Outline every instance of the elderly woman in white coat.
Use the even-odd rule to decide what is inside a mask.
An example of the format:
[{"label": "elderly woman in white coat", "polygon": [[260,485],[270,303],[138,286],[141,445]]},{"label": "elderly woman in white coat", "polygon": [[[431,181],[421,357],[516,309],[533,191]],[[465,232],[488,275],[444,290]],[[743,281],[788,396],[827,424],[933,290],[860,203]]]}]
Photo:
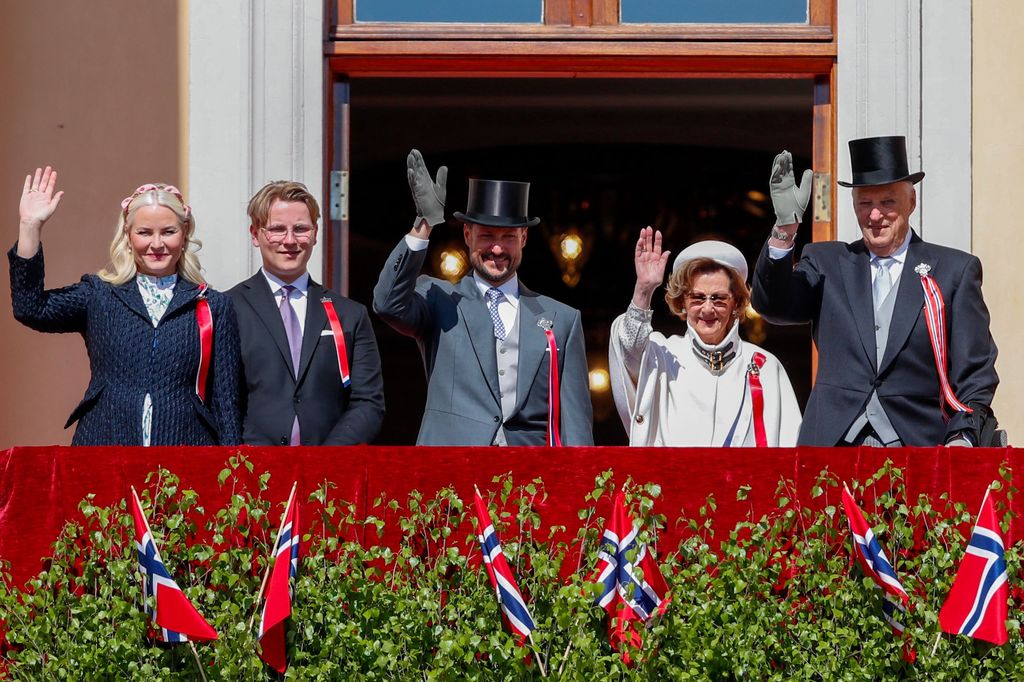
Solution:
[{"label": "elderly woman in white coat", "polygon": [[611,324],[610,366],[615,403],[632,446],[729,447],[795,446],[801,415],[787,373],[774,354],[739,338],[740,320],[749,302],[746,260],[737,248],[721,241],[702,241],[691,245],[675,258],[665,297],[671,311],[686,322],[686,334],[667,337],[653,330],[651,302],[654,291],[661,285],[670,253],[662,250],[662,234],[649,227],[642,230],[635,249],[636,283],[630,307]]}]

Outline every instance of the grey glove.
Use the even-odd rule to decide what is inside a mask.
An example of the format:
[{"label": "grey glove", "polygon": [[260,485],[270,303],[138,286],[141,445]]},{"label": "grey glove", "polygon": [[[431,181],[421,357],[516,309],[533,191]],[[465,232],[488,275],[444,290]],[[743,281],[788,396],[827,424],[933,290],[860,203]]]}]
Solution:
[{"label": "grey glove", "polygon": [[425,219],[431,227],[435,226],[445,221],[444,212],[446,193],[446,182],[448,169],[445,165],[438,168],[435,180],[431,180],[429,172],[421,153],[417,149],[412,149],[407,158],[407,175],[410,188],[416,207],[418,215],[416,225],[420,219]]},{"label": "grey glove", "polygon": [[770,182],[770,192],[776,217],[776,226],[788,225],[801,222],[810,198],[812,183],[813,172],[810,168],[803,172],[800,186],[795,183],[791,153],[785,150],[775,157]]}]

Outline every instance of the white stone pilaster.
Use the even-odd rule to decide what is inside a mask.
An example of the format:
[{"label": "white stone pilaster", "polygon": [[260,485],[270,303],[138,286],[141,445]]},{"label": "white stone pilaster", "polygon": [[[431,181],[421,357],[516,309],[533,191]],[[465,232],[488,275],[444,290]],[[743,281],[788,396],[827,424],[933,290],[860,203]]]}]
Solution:
[{"label": "white stone pilaster", "polygon": [[[252,247],[248,234],[247,201],[257,189],[270,180],[289,179],[304,182],[323,204],[323,24],[321,0],[195,0],[189,4],[189,198],[196,213],[200,238],[204,243],[201,258],[212,286],[224,290],[253,273],[261,265],[258,251]],[[321,279],[322,258],[318,244],[308,267],[315,278]]]},{"label": "white stone pilaster", "polygon": [[[918,188],[918,210],[911,222],[925,239],[967,250],[971,247],[971,0],[948,0],[940,3],[917,0],[838,0],[838,40],[837,127],[838,179],[849,179],[851,174],[847,142],[853,138],[895,134],[907,136],[910,170],[924,170],[928,175]],[[848,190],[840,189],[836,209],[839,239],[848,241],[860,237]]]}]

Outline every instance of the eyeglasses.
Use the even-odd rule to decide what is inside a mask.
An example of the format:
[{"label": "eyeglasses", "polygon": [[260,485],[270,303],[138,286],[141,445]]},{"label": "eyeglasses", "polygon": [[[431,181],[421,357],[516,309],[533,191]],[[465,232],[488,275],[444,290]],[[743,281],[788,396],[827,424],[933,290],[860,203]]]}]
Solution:
[{"label": "eyeglasses", "polygon": [[274,243],[279,243],[284,241],[290,231],[296,242],[305,242],[310,240],[315,230],[315,227],[304,225],[295,225],[290,228],[283,226],[275,225],[261,228],[265,233],[269,242]]},{"label": "eyeglasses", "polygon": [[710,301],[713,308],[720,310],[724,310],[728,305],[732,298],[732,294],[712,294],[708,295],[702,294],[686,294],[685,300],[688,307],[697,308],[703,307],[704,303]]}]

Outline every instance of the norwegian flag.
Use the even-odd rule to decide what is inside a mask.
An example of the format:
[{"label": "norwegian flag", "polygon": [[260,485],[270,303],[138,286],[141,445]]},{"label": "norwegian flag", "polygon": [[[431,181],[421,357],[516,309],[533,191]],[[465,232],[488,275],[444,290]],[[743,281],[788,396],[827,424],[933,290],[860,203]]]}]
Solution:
[{"label": "norwegian flag", "polygon": [[503,619],[508,627],[516,636],[521,647],[536,627],[531,616],[502,549],[488,510],[479,490],[475,487],[474,503],[478,525],[478,539],[481,545],[483,560],[491,582],[495,589]]},{"label": "norwegian flag", "polygon": [[139,500],[136,490],[131,487],[131,511],[134,523],[139,570],[142,575],[142,585],[146,612],[150,615],[152,622],[159,627],[162,640],[171,643],[186,642],[190,640],[213,640],[218,638],[218,634],[197,611],[170,575],[161,558]]},{"label": "norwegian flag", "polygon": [[904,625],[900,622],[898,614],[905,613],[905,605],[909,602],[909,597],[900,582],[891,564],[847,486],[843,485],[842,501],[854,542],[855,551],[863,570],[885,594],[883,605],[883,617],[897,632],[904,633]]},{"label": "norwegian flag", "polygon": [[288,665],[285,642],[285,621],[291,616],[292,582],[297,576],[299,552],[299,517],[295,497],[296,483],[292,489],[278,533],[270,576],[264,593],[265,601],[262,608],[257,639],[260,646],[259,658],[283,675]]},{"label": "norwegian flag", "polygon": [[[637,542],[638,529],[633,523],[626,508],[624,493],[620,491],[613,502],[612,515],[603,535],[596,572],[596,581],[602,585],[602,591],[594,602],[609,614],[609,641],[614,649],[619,650],[624,641],[637,648],[642,644],[642,638],[635,626],[636,621],[646,622],[656,615],[663,615],[669,604],[668,589],[664,577],[646,546]],[[634,553],[633,561],[629,560],[629,553]],[[629,664],[628,653],[623,660]],[[642,578],[637,570],[642,571]]]},{"label": "norwegian flag", "polygon": [[986,491],[976,524],[956,577],[939,615],[941,630],[950,634],[963,634],[999,645],[1005,644],[1008,640],[1005,624],[1009,591],[1007,580],[1007,568],[1004,559],[1004,545],[998,526],[993,502],[989,494],[990,490]]}]

